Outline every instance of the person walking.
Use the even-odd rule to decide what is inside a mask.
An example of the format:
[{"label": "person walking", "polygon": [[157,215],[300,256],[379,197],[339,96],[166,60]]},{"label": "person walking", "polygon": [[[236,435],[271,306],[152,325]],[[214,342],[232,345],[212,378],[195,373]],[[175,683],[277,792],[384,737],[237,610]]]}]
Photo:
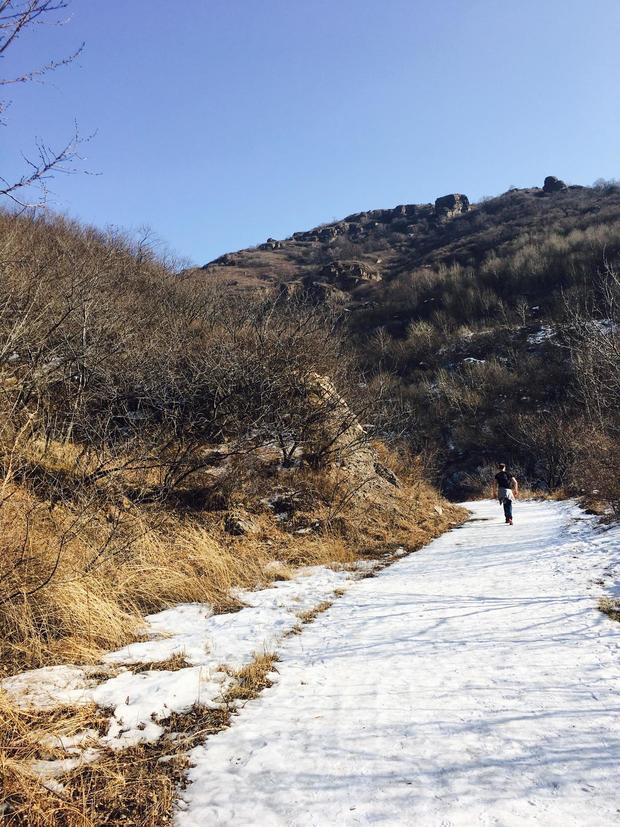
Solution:
[{"label": "person walking", "polygon": [[493,496],[498,499],[504,510],[506,524],[513,525],[512,507],[513,501],[518,495],[518,483],[514,476],[508,473],[504,463],[500,463],[498,467],[498,473],[495,475],[493,485]]}]

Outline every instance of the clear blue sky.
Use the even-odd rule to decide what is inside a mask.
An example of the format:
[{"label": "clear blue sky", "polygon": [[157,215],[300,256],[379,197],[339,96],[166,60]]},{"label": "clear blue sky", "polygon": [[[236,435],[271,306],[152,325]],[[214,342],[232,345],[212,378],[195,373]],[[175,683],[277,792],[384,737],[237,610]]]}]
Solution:
[{"label": "clear blue sky", "polygon": [[1,161],[5,178],[16,168],[19,150],[29,150],[34,134],[56,143],[69,133],[75,118],[83,133],[97,132],[85,150],[87,175],[61,176],[52,183],[54,207],[96,225],[151,226],[175,251],[200,264],[220,254],[366,209],[429,201],[448,192],[462,192],[474,199],[515,186],[541,185],[545,175],[554,174],[576,184],[620,175],[620,0],[181,0],[72,0],[73,19],[63,28],[42,27],[0,65],[3,76],[87,41],[79,62],[54,74],[46,83],[12,88]]}]

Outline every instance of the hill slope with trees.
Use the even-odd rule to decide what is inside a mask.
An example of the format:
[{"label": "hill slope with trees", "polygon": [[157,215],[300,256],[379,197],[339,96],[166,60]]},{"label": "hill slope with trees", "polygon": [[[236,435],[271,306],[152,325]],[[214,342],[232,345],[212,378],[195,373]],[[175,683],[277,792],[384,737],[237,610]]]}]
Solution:
[{"label": "hill slope with trees", "polygon": [[[500,455],[530,484],[540,489],[570,488],[585,493],[602,489],[597,468],[606,468],[616,430],[614,419],[615,370],[618,260],[620,253],[620,188],[613,182],[598,181],[593,187],[569,186],[550,176],[542,188],[515,189],[473,205],[459,193],[440,198],[433,204],[409,205],[360,213],[281,241],[271,239],[255,248],[225,255],[201,269],[206,280],[238,295],[273,290],[286,297],[304,294],[341,312],[348,337],[364,367],[369,391],[384,402],[374,424],[380,433],[403,436],[415,450],[428,453],[445,490],[456,497],[479,492]],[[587,455],[582,450],[584,429],[589,433]]]}]

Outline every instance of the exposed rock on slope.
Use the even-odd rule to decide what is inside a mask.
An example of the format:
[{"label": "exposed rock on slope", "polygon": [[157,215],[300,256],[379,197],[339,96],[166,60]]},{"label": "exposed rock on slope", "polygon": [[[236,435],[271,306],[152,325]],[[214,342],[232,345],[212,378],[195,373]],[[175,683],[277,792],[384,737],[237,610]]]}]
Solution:
[{"label": "exposed rock on slope", "polygon": [[[345,219],[294,233],[288,239],[278,240],[271,238],[254,248],[224,254],[201,268],[211,280],[235,291],[271,289],[276,284],[289,295],[303,288],[326,300],[344,299],[360,288],[389,277],[400,252],[435,232],[446,234],[448,225],[471,210],[468,196],[456,193],[438,198],[434,204],[402,204],[390,209],[377,209],[349,215]],[[345,297],[335,292],[344,291]]]},{"label": "exposed rock on slope", "polygon": [[552,193],[564,191],[568,188],[564,181],[554,176],[546,176],[543,187],[543,191],[547,193]]},{"label": "exposed rock on slope", "polygon": [[[386,284],[404,272],[429,265],[458,263],[467,265],[476,262],[496,245],[500,232],[503,240],[528,226],[539,227],[559,206],[568,215],[596,209],[605,196],[602,191],[579,187],[569,187],[556,176],[546,176],[543,188],[512,189],[502,195],[473,205],[465,194],[454,193],[438,197],[433,204],[403,204],[387,209],[375,209],[347,215],[344,219],[292,234],[289,238],[278,240],[271,237],[257,247],[224,254],[195,272],[215,284],[235,292],[272,290],[275,286],[288,295],[307,290],[319,300],[345,303],[351,306],[370,301],[380,301]],[[511,223],[516,209],[520,214],[518,226]]]},{"label": "exposed rock on slope", "polygon": [[435,199],[435,215],[439,218],[452,218],[456,216],[469,211],[470,207],[469,199],[465,195],[457,194],[452,194]]}]

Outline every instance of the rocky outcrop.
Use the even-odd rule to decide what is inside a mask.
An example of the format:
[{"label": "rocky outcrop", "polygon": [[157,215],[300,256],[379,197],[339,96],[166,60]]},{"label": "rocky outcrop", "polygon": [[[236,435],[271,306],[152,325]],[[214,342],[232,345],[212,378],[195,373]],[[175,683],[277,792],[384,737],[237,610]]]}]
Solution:
[{"label": "rocky outcrop", "polygon": [[467,196],[459,193],[454,193],[436,199],[435,204],[435,213],[438,218],[451,218],[470,211],[470,203]]},{"label": "rocky outcrop", "polygon": [[263,250],[275,250],[284,248],[282,242],[272,238],[268,238],[266,242],[258,245],[258,249]]},{"label": "rocky outcrop", "polygon": [[306,377],[309,405],[322,412],[320,425],[311,432],[303,447],[303,459],[311,467],[330,467],[337,470],[342,485],[349,489],[352,498],[364,498],[373,492],[384,497],[396,496],[402,485],[396,474],[382,463],[368,434],[356,415],[328,377],[316,374]]},{"label": "rocky outcrop", "polygon": [[225,531],[234,536],[244,536],[258,533],[258,528],[246,511],[241,511],[229,512],[225,517],[224,524]]},{"label": "rocky outcrop", "polygon": [[564,191],[568,189],[566,183],[560,179],[554,176],[547,176],[544,181],[543,190],[546,193],[554,193]]},{"label": "rocky outcrop", "polygon": [[376,461],[373,466],[376,473],[390,484],[396,487],[400,487],[401,485],[399,480],[395,473],[390,469],[385,466],[380,462]]},{"label": "rocky outcrop", "polygon": [[240,261],[240,257],[238,253],[227,253],[205,264],[201,269],[205,270],[212,266],[234,267],[238,265]]},{"label": "rocky outcrop", "polygon": [[353,261],[342,260],[331,262],[323,267],[319,273],[320,281],[338,285],[342,289],[351,289],[364,282],[376,282],[381,281],[381,276],[378,271],[364,262],[352,260]]},{"label": "rocky outcrop", "polygon": [[278,283],[277,288],[280,295],[282,297],[290,298],[299,294],[307,290],[307,287],[302,280],[295,280],[293,281],[282,281]]},{"label": "rocky outcrop", "polygon": [[359,225],[369,224],[388,224],[396,220],[409,219],[413,219],[419,216],[419,214],[430,207],[430,205],[403,204],[390,209],[379,209],[362,212],[350,215],[345,218],[343,223],[348,225],[349,232],[359,228]]},{"label": "rocky outcrop", "polygon": [[310,277],[303,279],[303,288],[307,295],[318,301],[331,303],[334,304],[341,303],[347,300],[348,294],[341,290],[333,284],[323,281],[315,280]]}]

